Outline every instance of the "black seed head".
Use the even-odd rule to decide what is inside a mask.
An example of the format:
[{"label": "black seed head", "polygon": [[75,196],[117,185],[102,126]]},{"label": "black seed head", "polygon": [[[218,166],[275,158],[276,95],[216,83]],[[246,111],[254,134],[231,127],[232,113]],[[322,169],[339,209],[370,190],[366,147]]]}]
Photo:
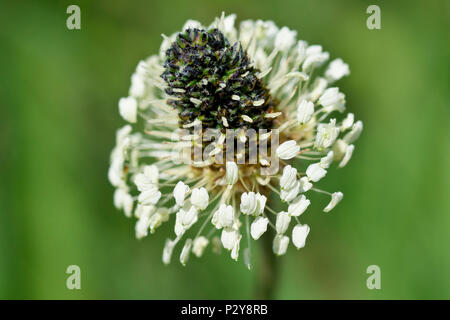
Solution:
[{"label": "black seed head", "polygon": [[[176,39],[166,52],[165,71],[161,76],[168,85],[166,93],[176,98],[167,100],[169,104],[177,109],[179,114],[180,126],[192,122],[197,118],[202,121],[203,128],[213,128],[226,129],[221,117],[226,118],[230,129],[247,128],[257,129],[261,128],[268,129],[272,128],[272,120],[264,117],[266,113],[273,111],[275,104],[263,82],[256,76],[259,71],[252,66],[247,54],[238,43],[232,45],[218,29],[203,30],[195,29],[188,29],[178,34]],[[247,122],[242,119],[242,115],[246,115],[253,119],[252,123]],[[254,106],[254,102],[264,100],[262,105]],[[235,96],[239,97],[238,101]]]}]

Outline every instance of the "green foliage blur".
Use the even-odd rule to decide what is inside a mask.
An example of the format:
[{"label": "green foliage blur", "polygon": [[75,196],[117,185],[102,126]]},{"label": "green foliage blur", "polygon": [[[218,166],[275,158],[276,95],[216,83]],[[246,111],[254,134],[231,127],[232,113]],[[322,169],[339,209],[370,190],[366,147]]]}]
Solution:
[{"label": "green foliage blur", "polygon": [[[3,1],[0,5],[0,165],[0,299],[250,299],[254,297],[260,253],[256,250],[253,271],[247,270],[241,259],[236,263],[226,253],[219,257],[208,250],[203,259],[192,257],[186,267],[182,267],[175,256],[171,265],[165,267],[161,261],[162,248],[166,237],[172,232],[173,223],[167,224],[154,234],[138,242],[134,236],[134,222],[115,209],[112,202],[113,189],[108,183],[106,174],[117,128],[124,124],[117,111],[118,98],[127,94],[131,75],[139,60],[158,51],[162,33],[170,34],[180,29],[188,18],[209,23],[223,11],[237,14],[239,19],[272,19],[279,25],[298,30],[298,36],[312,44],[320,44],[335,58],[340,57],[350,65],[351,75],[338,83],[347,98],[348,110],[364,121],[364,131],[357,143],[352,161],[343,169],[332,170],[320,186],[327,190],[344,192],[345,198],[329,215],[321,212],[329,199],[314,195],[311,208],[302,216],[311,229],[306,248],[298,251],[290,245],[287,255],[280,258],[281,272],[275,296],[280,299],[450,299],[450,132],[449,128],[450,74],[450,1],[339,1],[262,0],[80,1],[59,1]],[[66,289],[66,267],[73,264],[81,266],[82,290]],[[77,3],[81,8],[81,30],[66,29],[66,7]],[[368,30],[366,9],[372,3],[381,7],[381,30]],[[367,290],[368,265],[379,265],[381,269],[381,290]]]}]

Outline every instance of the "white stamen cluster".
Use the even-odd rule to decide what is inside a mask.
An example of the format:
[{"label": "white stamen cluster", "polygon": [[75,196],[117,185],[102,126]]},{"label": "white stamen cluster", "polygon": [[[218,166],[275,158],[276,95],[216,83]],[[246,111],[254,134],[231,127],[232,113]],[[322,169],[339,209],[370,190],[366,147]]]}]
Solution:
[{"label": "white stamen cluster", "polygon": [[[238,40],[259,72],[257,76],[263,81],[278,104],[263,117],[274,119],[272,129],[278,129],[281,144],[274,151],[280,162],[279,173],[267,176],[262,173],[262,167],[270,165],[266,158],[259,159],[257,165],[239,164],[235,161],[228,161],[220,166],[213,164],[210,159],[185,163],[187,155],[178,151],[192,144],[196,134],[182,135],[181,131],[200,123],[200,118],[180,129],[178,119],[178,112],[166,102],[173,97],[165,93],[166,84],[160,76],[164,70],[163,64],[166,50],[176,38],[176,34],[164,38],[159,54],[140,62],[131,78],[129,96],[119,100],[119,113],[128,124],[117,131],[115,147],[112,152],[108,178],[115,188],[114,205],[129,217],[137,217],[136,238],[143,238],[168,221],[174,221],[174,237],[166,241],[163,251],[163,263],[170,263],[175,246],[185,237],[179,258],[181,264],[186,265],[191,251],[197,257],[201,257],[210,243],[215,252],[223,248],[230,251],[232,258],[238,260],[242,236],[247,236],[246,263],[250,267],[250,239],[258,240],[270,228],[274,229],[273,250],[276,255],[285,255],[291,240],[296,248],[303,248],[310,229],[308,225],[300,223],[299,218],[310,207],[309,192],[317,192],[330,196],[330,201],[323,211],[328,213],[344,198],[341,192],[330,193],[317,188],[316,184],[325,177],[333,162],[338,161],[338,167],[345,167],[355,150],[354,143],[364,127],[351,112],[341,119],[333,114],[345,112],[345,96],[333,83],[350,73],[349,66],[340,59],[333,60],[328,66],[323,76],[313,73],[328,60],[329,54],[318,45],[308,45],[305,41],[297,40],[297,32],[285,27],[280,29],[271,21],[244,21],[236,28],[235,15],[221,16],[210,27],[218,28],[232,44]],[[283,212],[275,212],[268,204],[268,196],[273,191],[286,206]],[[225,139],[223,135],[209,154],[213,157],[222,152],[225,146]],[[183,28],[208,28],[190,19]],[[243,113],[240,118],[249,123],[254,120]],[[253,101],[253,106],[263,106],[265,100]],[[194,104],[202,104],[194,96],[189,99]],[[224,116],[221,123],[229,128],[229,122]],[[240,96],[231,96],[232,101],[240,102]],[[289,230],[294,220],[294,225],[289,238]],[[265,140],[270,137],[270,133],[264,135]],[[177,93],[184,93],[184,89],[179,89]]]}]

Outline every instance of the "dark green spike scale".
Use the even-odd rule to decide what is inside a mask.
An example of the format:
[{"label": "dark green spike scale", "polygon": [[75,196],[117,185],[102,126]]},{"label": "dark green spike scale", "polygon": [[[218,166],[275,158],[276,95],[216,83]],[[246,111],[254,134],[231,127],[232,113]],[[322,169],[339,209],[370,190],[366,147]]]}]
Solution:
[{"label": "dark green spike scale", "polygon": [[[267,113],[274,110],[274,102],[263,82],[257,78],[258,70],[253,67],[247,54],[238,43],[232,45],[218,29],[203,30],[195,29],[188,29],[178,34],[176,39],[166,52],[165,71],[161,76],[167,83],[166,93],[176,99],[168,99],[168,104],[177,109],[179,114],[180,125],[189,124],[197,118],[201,120],[203,128],[211,128],[226,129],[221,118],[226,117],[230,129],[247,128],[257,129],[262,128],[271,129],[273,120],[263,117]],[[254,123],[247,122],[242,119],[241,115],[248,115]],[[265,100],[264,105],[254,106],[253,101]],[[237,101],[232,99],[233,94],[239,96],[241,100]]]}]

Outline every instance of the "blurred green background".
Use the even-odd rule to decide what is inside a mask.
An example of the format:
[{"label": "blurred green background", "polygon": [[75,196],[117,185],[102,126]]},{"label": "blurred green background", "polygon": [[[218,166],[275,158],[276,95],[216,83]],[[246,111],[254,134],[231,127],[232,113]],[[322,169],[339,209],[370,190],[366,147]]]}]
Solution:
[{"label": "blurred green background", "polygon": [[[192,258],[184,268],[176,260],[167,268],[160,260],[165,237],[172,232],[172,222],[140,242],[134,238],[134,221],[127,219],[112,206],[113,189],[106,179],[110,151],[114,144],[115,130],[124,124],[117,112],[117,99],[127,94],[131,74],[139,60],[158,51],[162,33],[169,34],[178,30],[188,18],[210,23],[222,11],[238,14],[238,19],[269,19],[297,30],[300,38],[323,46],[333,58],[342,57],[350,66],[352,75],[338,84],[346,94],[348,110],[364,121],[364,131],[356,146],[355,156],[346,168],[334,171],[321,185],[328,190],[342,190],[345,195],[344,201],[330,214],[320,212],[328,200],[317,196],[303,220],[311,226],[307,247],[297,252],[291,245],[286,256],[280,258],[281,275],[275,296],[281,299],[433,299],[450,298],[450,167],[449,92],[450,78],[450,1],[309,1],[291,0],[161,1],[3,1],[0,5],[0,91],[1,95],[0,156],[0,298],[55,299],[252,299],[258,271],[258,252],[254,258],[255,270],[249,273],[240,259],[236,264],[228,255],[217,256],[208,251],[203,259]],[[66,7],[74,2],[81,7],[82,30],[71,31],[66,28]],[[82,290],[66,290],[66,267],[72,264],[81,266]],[[366,9],[372,3],[381,7],[382,30],[368,30]],[[366,268],[374,264],[381,267],[381,290],[368,290]]]}]

